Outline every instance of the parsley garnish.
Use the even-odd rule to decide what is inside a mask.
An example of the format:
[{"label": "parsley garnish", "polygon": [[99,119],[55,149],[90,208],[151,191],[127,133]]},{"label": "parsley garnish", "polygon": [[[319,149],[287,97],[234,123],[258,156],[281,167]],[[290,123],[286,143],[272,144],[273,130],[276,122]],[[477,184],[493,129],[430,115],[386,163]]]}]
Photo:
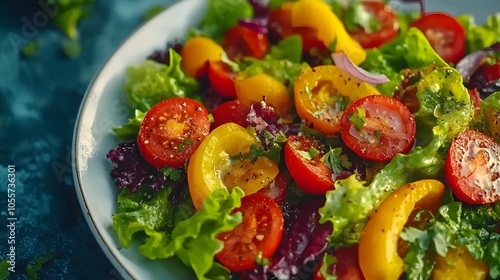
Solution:
[{"label": "parsley garnish", "polygon": [[37,279],[37,272],[41,269],[42,265],[48,262],[54,258],[56,254],[54,253],[56,252],[52,252],[35,259],[26,266],[27,280],[32,280]]},{"label": "parsley garnish", "polygon": [[344,168],[350,168],[353,164],[348,160],[347,155],[343,154],[342,153],[342,148],[330,148],[330,149],[321,159],[321,161],[325,163],[330,170],[336,174],[340,173],[343,169]]},{"label": "parsley garnish", "polygon": [[169,178],[173,181],[179,181],[182,177],[182,171],[183,170],[169,167],[164,167],[159,170],[165,175],[165,176]]},{"label": "parsley garnish", "polygon": [[177,148],[178,151],[182,151],[184,150],[186,146],[193,144],[195,142],[191,139],[187,138],[185,138],[179,145]]},{"label": "parsley garnish", "polygon": [[382,135],[381,131],[377,130],[374,131],[374,136],[378,139],[380,139],[381,135]]},{"label": "parsley garnish", "polygon": [[351,113],[353,114],[348,115],[348,120],[353,124],[357,131],[361,131],[365,124],[366,118],[366,113],[365,109],[361,108],[362,107],[357,107],[357,112]]}]

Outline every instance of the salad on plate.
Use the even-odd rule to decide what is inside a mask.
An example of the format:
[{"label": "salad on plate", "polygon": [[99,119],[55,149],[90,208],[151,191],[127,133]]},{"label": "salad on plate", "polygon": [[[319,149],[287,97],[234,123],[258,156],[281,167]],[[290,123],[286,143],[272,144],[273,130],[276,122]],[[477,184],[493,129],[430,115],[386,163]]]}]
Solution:
[{"label": "salad on plate", "polygon": [[176,257],[191,269],[199,279],[500,279],[500,13],[492,15],[481,25],[468,15],[454,16],[440,12],[426,13],[422,1],[420,11],[401,12],[382,1],[287,0],[208,0],[208,7],[199,26],[190,30],[183,41],[168,42],[165,49],[156,51],[139,64],[127,67],[124,93],[135,112],[128,122],[114,128],[118,145],[107,153],[110,164],[110,174],[120,191],[112,226],[122,247],[129,248],[139,242],[139,253],[152,261]]}]

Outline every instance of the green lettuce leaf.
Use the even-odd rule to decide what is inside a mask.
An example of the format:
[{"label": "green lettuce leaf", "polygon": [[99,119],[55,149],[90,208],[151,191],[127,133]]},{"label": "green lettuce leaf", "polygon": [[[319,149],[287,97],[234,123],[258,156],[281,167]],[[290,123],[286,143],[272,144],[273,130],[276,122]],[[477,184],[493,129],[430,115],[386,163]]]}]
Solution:
[{"label": "green lettuce leaf", "polygon": [[480,112],[479,116],[475,119],[474,123],[472,126],[472,128],[480,131],[494,138],[495,140],[500,142],[500,135],[493,135],[490,131],[487,119],[488,112],[491,110],[495,111],[500,112],[500,91],[490,95],[483,100],[482,99],[481,105]]},{"label": "green lettuce leaf", "polygon": [[266,59],[277,60],[287,60],[294,63],[300,63],[302,56],[302,41],[300,35],[292,35],[282,40],[277,44],[272,46],[269,55],[267,55]]},{"label": "green lettuce leaf", "polygon": [[113,216],[113,226],[118,236],[120,242],[126,249],[130,246],[133,236],[137,233],[141,233],[143,237],[143,243],[139,247],[141,254],[150,259],[177,257],[186,265],[192,268],[198,279],[229,279],[229,271],[214,263],[214,255],[222,249],[222,242],[215,237],[221,232],[231,230],[242,221],[242,213],[231,214],[233,210],[241,205],[241,199],[244,195],[243,191],[236,187],[230,195],[225,189],[217,189],[205,200],[203,209],[193,213],[189,196],[186,205],[182,204],[180,208],[187,207],[187,211],[179,210],[178,207],[168,202],[168,197],[172,188],[164,187],[156,194],[150,198],[143,192],[131,193],[124,189],[118,198],[119,206],[119,213]]},{"label": "green lettuce leaf", "polygon": [[[485,263],[489,266],[489,276],[493,279],[500,277],[500,235],[494,232],[500,216],[500,204],[489,205],[471,206],[464,205],[460,202],[451,202],[440,207],[438,214],[427,223],[428,227],[422,230],[411,227],[405,228],[401,234],[401,238],[409,243],[409,251],[404,259],[405,265],[405,270],[408,275],[409,279],[428,279],[434,266],[433,257],[435,253],[445,257],[449,248],[455,248],[465,246],[473,257]],[[486,230],[485,227],[490,227],[490,230]]]},{"label": "green lettuce leaf", "polygon": [[253,9],[247,0],[209,0],[207,11],[201,20],[200,27],[191,29],[188,33],[188,39],[197,36],[204,36],[212,38],[216,41],[221,41],[225,32],[238,24],[238,19],[251,19],[253,16]]},{"label": "green lettuce leaf", "polygon": [[461,15],[456,18],[461,23],[465,30],[466,38],[466,53],[471,53],[476,51],[481,50],[497,42],[500,42],[500,13],[496,13],[496,14],[489,16],[484,24],[479,26],[477,26],[473,17],[469,15]]},{"label": "green lettuce leaf", "polygon": [[138,65],[127,68],[126,74],[127,76],[124,90],[132,107],[141,111],[146,112],[155,104],[162,100],[169,98],[178,96],[183,97],[192,97],[196,96],[199,85],[195,79],[188,76],[182,71],[180,63],[181,57],[174,49],[169,49],[170,61],[169,65],[162,64],[149,60],[145,61]]},{"label": "green lettuce leaf", "polygon": [[[357,243],[369,216],[387,196],[398,188],[408,183],[419,179],[430,178],[438,178],[444,165],[444,157],[443,152],[447,147],[454,136],[467,128],[472,118],[472,109],[465,89],[460,83],[456,85],[456,75],[461,76],[455,69],[448,67],[434,70],[422,78],[417,87],[417,95],[422,108],[417,121],[417,127],[422,127],[434,125],[428,132],[431,140],[416,148],[410,153],[406,155],[400,154],[395,157],[377,174],[369,185],[364,182],[358,181],[354,175],[344,180],[335,181],[335,189],[327,192],[325,206],[320,209],[321,223],[329,221],[333,223],[332,243],[336,246]],[[441,108],[443,100],[456,106]],[[448,77],[444,81],[440,81],[441,74]],[[439,114],[426,114],[430,110]]]},{"label": "green lettuce leaf", "polygon": [[128,139],[137,136],[138,132],[143,120],[146,113],[144,113],[139,110],[135,110],[134,115],[134,117],[129,119],[128,123],[122,126],[113,127],[112,129],[117,135],[119,137],[122,139]]},{"label": "green lettuce leaf", "polygon": [[[431,64],[440,67],[445,67],[449,65],[436,53],[423,33],[416,28],[410,28],[407,32],[403,32],[393,41],[379,48],[372,49],[367,51],[367,58],[360,66],[370,72],[385,74],[392,81],[377,86],[380,92],[386,95],[392,96],[395,90],[400,84],[402,80],[401,74],[401,70],[406,69],[418,69]],[[414,51],[418,48],[418,52]]]},{"label": "green lettuce leaf", "polygon": [[264,73],[275,78],[282,83],[287,86],[288,91],[292,94],[295,80],[301,73],[311,67],[306,63],[294,63],[288,60],[278,60],[272,59],[260,60],[248,59],[243,63],[247,63],[242,73],[243,77],[248,78]]}]

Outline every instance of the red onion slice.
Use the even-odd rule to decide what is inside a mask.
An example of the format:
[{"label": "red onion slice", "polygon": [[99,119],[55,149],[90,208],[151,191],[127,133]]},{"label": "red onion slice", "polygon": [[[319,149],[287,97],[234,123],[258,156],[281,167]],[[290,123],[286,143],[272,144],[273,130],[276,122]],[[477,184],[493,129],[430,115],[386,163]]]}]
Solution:
[{"label": "red onion slice", "polygon": [[256,18],[252,19],[239,19],[239,25],[242,26],[246,27],[258,33],[263,34],[267,34],[268,30],[267,26],[268,20],[267,18]]},{"label": "red onion slice", "polygon": [[456,64],[456,68],[461,74],[464,79],[465,80],[469,79],[476,71],[481,65],[483,60],[488,56],[490,51],[494,51],[495,52],[500,50],[500,42],[497,42],[489,47],[469,54],[464,57]]},{"label": "red onion slice", "polygon": [[355,77],[361,79],[361,80],[374,85],[379,84],[385,83],[390,81],[386,75],[382,74],[375,73],[371,73],[359,67],[352,62],[347,56],[344,52],[334,52],[331,56],[336,66],[342,69],[350,74]]}]

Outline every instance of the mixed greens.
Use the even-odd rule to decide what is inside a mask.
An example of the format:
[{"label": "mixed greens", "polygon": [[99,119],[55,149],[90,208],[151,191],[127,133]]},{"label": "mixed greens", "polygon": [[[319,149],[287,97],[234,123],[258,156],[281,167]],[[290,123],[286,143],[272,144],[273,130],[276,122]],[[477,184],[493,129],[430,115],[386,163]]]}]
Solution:
[{"label": "mixed greens", "polygon": [[[198,279],[266,279],[274,277],[278,279],[349,279],[346,269],[361,277],[371,278],[360,255],[366,247],[362,243],[367,230],[370,219],[395,192],[426,179],[425,187],[442,190],[433,207],[416,208],[397,238],[406,244],[400,253],[402,265],[394,270],[396,278],[427,279],[453,269],[453,260],[481,272],[479,279],[500,279],[500,189],[494,189],[499,179],[491,177],[492,200],[472,203],[450,187],[450,145],[465,131],[473,129],[498,141],[498,113],[500,109],[500,93],[479,95],[483,87],[491,90],[499,80],[482,83],[482,88],[472,85],[486,59],[470,66],[476,76],[466,76],[455,68],[455,59],[442,53],[428,33],[414,26],[425,16],[412,13],[394,15],[394,26],[387,26],[359,1],[345,6],[334,0],[267,1],[227,0],[208,0],[208,8],[199,26],[188,31],[185,43],[172,45],[151,55],[145,62],[127,69],[124,90],[135,113],[126,124],[112,129],[123,142],[106,155],[114,164],[111,175],[120,190],[117,213],[113,217],[113,227],[122,246],[128,248],[134,239],[140,239],[140,253],[151,260],[177,257],[192,269]],[[390,159],[367,160],[362,149],[352,148],[344,136],[342,113],[359,100],[369,99],[373,95],[384,95],[383,100],[399,100],[402,107],[411,112],[411,117],[400,122],[416,125],[409,152],[402,150]],[[279,205],[283,227],[274,250],[268,257],[263,249],[252,261],[250,269],[230,269],[220,254],[227,246],[226,234],[244,226],[247,231],[256,230],[247,224],[248,213],[243,210],[253,194],[278,184],[279,175],[287,181],[285,195],[269,195]],[[485,24],[477,26],[471,16],[458,16],[457,26],[464,31],[462,58],[485,49],[492,65],[499,64],[498,55],[491,46],[500,41],[499,14],[488,17]],[[310,29],[294,29],[293,34],[284,35],[285,25],[273,26],[275,11],[297,13],[293,5],[325,6],[329,8],[325,15],[339,31],[332,37],[328,30],[317,30],[311,40]],[[170,144],[162,138],[169,151],[150,155],[144,146],[154,139],[153,115],[158,113],[159,104],[167,107],[168,100],[181,100],[186,109],[193,102],[197,117],[180,123],[182,112],[170,117],[164,112],[165,125],[158,130],[179,131],[189,125],[199,125],[188,135],[176,135]],[[349,133],[358,133],[358,140],[368,136],[362,131],[371,121],[369,107],[360,106],[348,117]],[[302,162],[324,166],[330,185],[324,190],[318,190],[322,173],[306,178],[306,188],[296,170]],[[362,42],[357,31],[370,35],[395,26],[395,35],[376,47],[363,49],[353,38]],[[270,39],[268,47],[262,56],[246,36],[233,41],[228,38],[235,27],[240,28],[240,36],[250,31]],[[230,73],[237,93],[221,93],[212,76],[218,64]],[[261,165],[264,158],[269,160],[261,175],[254,174],[249,178],[268,182],[254,191],[244,183],[246,165]],[[242,110],[244,129],[220,123],[220,114],[230,118]],[[333,65],[331,53],[343,53],[352,64],[350,71]],[[384,74],[390,81],[371,84],[362,80],[373,73]],[[493,161],[490,171],[498,177],[498,161],[496,147],[491,147]],[[386,130],[380,128],[372,133],[373,143],[384,140]],[[217,106],[237,99],[238,104],[219,113]],[[172,164],[157,166],[157,159],[169,153]],[[198,58],[202,45],[208,57],[213,49],[220,50],[212,57]],[[319,99],[318,104],[300,104],[301,95],[307,100]],[[355,257],[341,257],[345,249],[357,252]],[[318,106],[311,116],[304,115],[308,106]],[[314,20],[301,18],[309,26],[316,27]],[[183,158],[188,153],[187,159],[177,164],[171,158]],[[401,219],[395,211],[386,220]],[[213,166],[206,166],[206,158],[213,158]],[[329,118],[325,125],[319,122],[325,115]],[[216,176],[204,174],[216,170]],[[331,127],[337,117],[338,127]],[[241,55],[247,50],[254,55]],[[242,183],[229,185],[229,180]]]}]

